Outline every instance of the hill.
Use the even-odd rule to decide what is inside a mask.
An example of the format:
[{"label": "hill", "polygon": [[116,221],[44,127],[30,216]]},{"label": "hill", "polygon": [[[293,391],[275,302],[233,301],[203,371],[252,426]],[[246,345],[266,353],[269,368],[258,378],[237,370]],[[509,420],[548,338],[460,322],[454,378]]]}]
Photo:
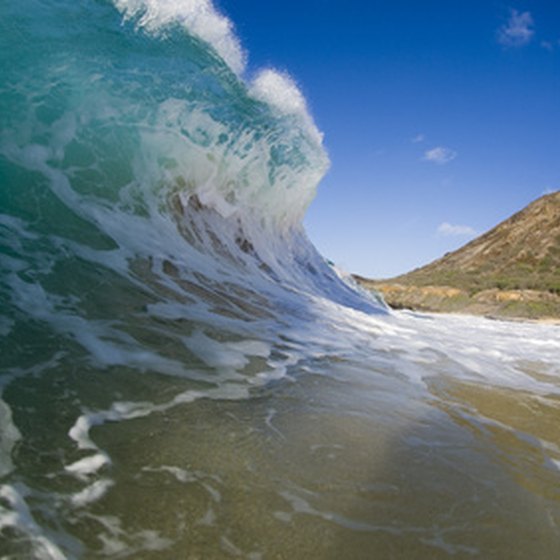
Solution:
[{"label": "hill", "polygon": [[391,279],[379,281],[356,277],[359,282],[367,288],[380,290],[389,305],[429,311],[464,312],[505,317],[536,318],[549,317],[560,318],[560,191],[541,197],[491,230],[460,248],[425,266]]}]

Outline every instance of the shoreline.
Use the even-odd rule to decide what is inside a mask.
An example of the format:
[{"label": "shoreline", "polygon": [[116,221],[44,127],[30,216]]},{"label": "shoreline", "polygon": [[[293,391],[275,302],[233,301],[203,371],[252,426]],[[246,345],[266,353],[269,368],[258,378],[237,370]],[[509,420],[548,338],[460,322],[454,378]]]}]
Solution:
[{"label": "shoreline", "polygon": [[408,308],[395,308],[387,304],[391,311],[400,312],[408,312],[428,315],[445,316],[453,316],[468,317],[491,320],[492,321],[525,324],[539,325],[560,326],[560,318],[550,317],[534,318],[514,317],[491,315],[487,315],[458,311],[453,312],[441,311],[431,311]]},{"label": "shoreline", "polygon": [[381,295],[388,306],[395,310],[408,310],[421,313],[464,315],[483,317],[493,320],[542,324],[560,325],[560,295],[553,293],[534,290],[503,290],[493,288],[471,293],[455,287],[430,285],[419,286],[387,281],[378,281],[354,276],[354,280],[363,288]]}]

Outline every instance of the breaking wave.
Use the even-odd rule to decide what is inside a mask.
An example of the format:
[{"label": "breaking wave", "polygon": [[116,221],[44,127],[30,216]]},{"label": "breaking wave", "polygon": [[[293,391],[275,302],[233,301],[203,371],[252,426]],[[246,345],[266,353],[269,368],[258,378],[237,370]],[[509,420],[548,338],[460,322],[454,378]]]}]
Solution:
[{"label": "breaking wave", "polygon": [[[380,553],[388,553],[399,538],[404,550],[425,551],[425,558],[484,551],[484,539],[476,539],[477,513],[462,527],[427,476],[429,468],[440,469],[441,487],[450,489],[462,475],[472,482],[460,498],[471,505],[486,485],[510,489],[510,470],[496,468],[489,444],[495,432],[523,439],[530,450],[504,446],[514,470],[537,455],[546,464],[545,475],[534,464],[520,475],[539,488],[524,495],[522,488],[485,506],[512,531],[559,519],[557,490],[559,450],[553,435],[485,409],[486,398],[499,398],[513,407],[535,406],[553,418],[557,409],[559,340],[557,327],[502,324],[463,318],[435,318],[389,312],[381,300],[360,290],[318,254],[303,230],[302,219],[329,164],[320,133],[294,80],[269,68],[246,78],[246,56],[229,20],[207,0],[29,0],[0,6],[0,305],[0,554],[3,558],[176,557],[188,550],[196,557],[267,557],[283,550],[296,518],[310,519],[291,557],[340,557],[340,549],[320,537],[323,526],[330,526],[354,559],[359,557],[363,535],[372,535]],[[405,458],[420,457],[425,461],[402,485],[377,464],[388,448]],[[503,507],[517,491],[530,504],[531,522]],[[471,453],[443,452],[439,459],[427,450],[457,442]],[[550,529],[541,539],[545,552],[559,544],[557,529]],[[390,523],[376,510],[393,495]],[[409,435],[411,425],[432,429],[430,434]],[[396,495],[409,492],[415,515]],[[254,510],[240,526],[235,519],[249,508]],[[441,517],[429,518],[434,499]],[[376,476],[363,478],[368,464]],[[480,481],[471,477],[480,468]]]}]

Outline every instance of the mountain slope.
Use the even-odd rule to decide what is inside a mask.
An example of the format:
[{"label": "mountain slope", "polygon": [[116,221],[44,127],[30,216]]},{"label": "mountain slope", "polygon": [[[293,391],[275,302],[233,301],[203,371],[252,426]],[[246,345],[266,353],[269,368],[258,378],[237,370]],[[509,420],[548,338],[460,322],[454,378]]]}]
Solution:
[{"label": "mountain slope", "polygon": [[382,291],[389,305],[436,311],[463,311],[504,316],[534,317],[547,316],[560,317],[560,191],[542,197],[486,233],[459,249],[423,267],[389,280],[375,281],[357,277],[358,281],[366,287]]}]

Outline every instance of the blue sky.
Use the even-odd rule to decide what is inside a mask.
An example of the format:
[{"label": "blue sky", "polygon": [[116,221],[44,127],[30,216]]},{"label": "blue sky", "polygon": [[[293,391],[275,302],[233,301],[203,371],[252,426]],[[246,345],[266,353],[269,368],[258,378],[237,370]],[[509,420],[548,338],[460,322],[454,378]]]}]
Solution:
[{"label": "blue sky", "polygon": [[275,3],[240,0],[219,0],[216,5],[234,21],[237,33],[249,55],[249,73],[267,66],[288,72],[304,92],[319,128],[325,133],[325,142],[332,164],[306,217],[306,230],[321,252],[346,270],[373,277],[386,277],[413,269],[461,246],[475,235],[484,232],[546,192],[560,190],[560,1],[505,1],[393,0],[389,1],[291,0]]}]

